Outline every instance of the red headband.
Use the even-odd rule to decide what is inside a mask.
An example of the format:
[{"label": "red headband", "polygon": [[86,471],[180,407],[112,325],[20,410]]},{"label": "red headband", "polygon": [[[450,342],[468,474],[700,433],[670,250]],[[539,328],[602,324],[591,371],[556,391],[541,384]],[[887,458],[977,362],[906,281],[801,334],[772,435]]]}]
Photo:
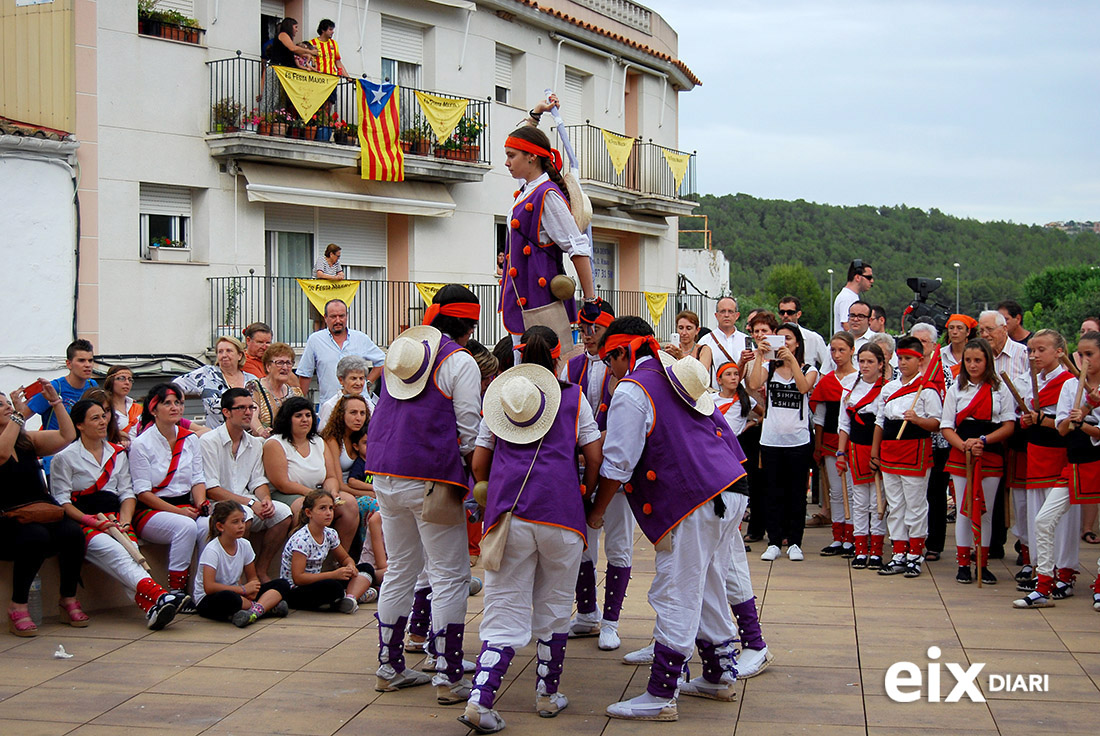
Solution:
[{"label": "red headband", "polygon": [[563,166],[563,161],[559,151],[552,148],[548,150],[533,143],[517,137],[510,136],[506,138],[505,147],[519,150],[533,154],[540,157],[550,159],[556,169],[560,172]]},{"label": "red headband", "polygon": [[599,326],[608,327],[614,319],[610,314],[601,310],[598,315],[594,320],[588,320],[582,313],[580,316],[580,321],[589,324],[593,324]]},{"label": "red headband", "polygon": [[461,302],[446,304],[433,304],[428,307],[423,322],[424,325],[431,325],[432,321],[440,314],[459,318],[471,319],[476,321],[480,319],[481,310],[480,305],[475,303]]},{"label": "red headband", "polygon": [[629,370],[634,370],[638,348],[649,346],[656,358],[661,347],[653,335],[644,336],[619,333],[606,339],[600,351],[600,358],[605,360],[608,354],[622,348],[627,348],[629,363]]},{"label": "red headband", "polygon": [[912,357],[919,359],[923,359],[925,357],[922,352],[907,348],[897,349],[896,354],[899,355],[904,355]]},{"label": "red headband", "polygon": [[[551,357],[554,359],[558,359],[561,354],[561,347],[560,342],[554,346],[554,347],[551,351]],[[520,343],[515,346],[515,349],[523,353],[527,347],[527,343]]]},{"label": "red headband", "polygon": [[720,365],[717,370],[716,376],[719,380],[725,371],[730,368],[736,368],[740,371],[738,364],[735,362],[727,362]]}]

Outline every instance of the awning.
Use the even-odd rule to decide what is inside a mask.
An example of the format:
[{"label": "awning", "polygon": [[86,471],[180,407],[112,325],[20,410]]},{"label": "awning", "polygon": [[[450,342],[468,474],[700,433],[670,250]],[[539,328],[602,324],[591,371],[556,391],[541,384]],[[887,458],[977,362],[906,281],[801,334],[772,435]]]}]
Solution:
[{"label": "awning", "polygon": [[450,217],[456,208],[455,203],[443,184],[420,182],[384,182],[364,180],[357,174],[280,167],[251,163],[240,163],[240,171],[247,180],[246,191],[249,202],[269,202],[327,208],[337,208],[431,217]]},{"label": "awning", "polygon": [[592,227],[611,230],[635,233],[653,236],[664,236],[670,228],[665,218],[645,217],[617,211],[602,213],[597,211],[593,215],[591,223]]},{"label": "awning", "polygon": [[452,7],[469,11],[476,11],[476,4],[470,0],[426,0],[429,2],[434,4]]}]

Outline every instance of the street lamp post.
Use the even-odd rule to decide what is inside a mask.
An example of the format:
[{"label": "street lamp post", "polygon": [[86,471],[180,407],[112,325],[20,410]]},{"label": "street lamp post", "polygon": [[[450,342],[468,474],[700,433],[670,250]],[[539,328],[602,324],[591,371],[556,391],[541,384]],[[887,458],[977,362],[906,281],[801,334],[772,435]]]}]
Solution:
[{"label": "street lamp post", "polygon": [[960,292],[959,275],[960,263],[956,262],[953,265],[956,271],[956,313],[960,313]]},{"label": "street lamp post", "polygon": [[826,271],[829,275],[830,283],[829,292],[831,298],[833,295],[833,277],[834,271],[831,267]]}]

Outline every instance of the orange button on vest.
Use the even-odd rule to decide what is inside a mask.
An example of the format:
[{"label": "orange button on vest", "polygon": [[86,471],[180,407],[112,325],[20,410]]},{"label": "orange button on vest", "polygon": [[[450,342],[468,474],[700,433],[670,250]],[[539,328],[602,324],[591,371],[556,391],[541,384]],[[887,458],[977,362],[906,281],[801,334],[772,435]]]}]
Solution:
[{"label": "orange button on vest", "polygon": [[529,202],[525,204],[525,210],[529,212],[533,211],[533,203]]},{"label": "orange button on vest", "polygon": [[515,219],[511,220],[511,225],[512,229],[517,229],[520,227],[520,223],[518,219]]},{"label": "orange button on vest", "polygon": [[523,251],[524,255],[530,255],[531,253],[531,248],[529,245],[524,247]]},{"label": "orange button on vest", "polygon": [[656,472],[652,470],[648,470],[646,474],[646,478],[650,481],[655,481],[657,477]]},{"label": "orange button on vest", "polygon": [[648,515],[652,513],[652,508],[651,504],[647,503],[643,505],[642,510],[644,514]]},{"label": "orange button on vest", "polygon": [[517,268],[513,267],[509,269],[509,275],[513,277],[517,276],[518,272]]},{"label": "orange button on vest", "polygon": [[522,307],[523,306],[527,303],[527,299],[524,297],[519,297],[521,298],[517,299],[517,304]]},{"label": "orange button on vest", "polygon": [[540,287],[545,287],[547,282],[546,281],[545,277],[540,277],[538,283]]},{"label": "orange button on vest", "polygon": [[633,491],[633,487],[631,483],[628,483],[624,484],[624,490],[626,493],[630,493]]}]

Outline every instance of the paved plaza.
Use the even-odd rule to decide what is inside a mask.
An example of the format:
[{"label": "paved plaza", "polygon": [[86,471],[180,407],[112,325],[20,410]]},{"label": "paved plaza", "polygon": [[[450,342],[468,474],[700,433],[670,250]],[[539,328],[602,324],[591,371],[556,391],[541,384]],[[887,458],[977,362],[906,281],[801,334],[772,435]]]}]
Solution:
[{"label": "paved plaza", "polygon": [[[776,660],[766,672],[741,684],[737,703],[681,697],[678,724],[608,720],[605,706],[643,690],[649,669],[623,665],[620,656],[649,642],[652,620],[645,594],[652,576],[653,549],[641,539],[636,545],[636,563],[620,629],[624,646],[617,652],[600,652],[593,638],[570,641],[561,689],[570,699],[569,709],[555,719],[539,719],[533,711],[534,647],[518,652],[497,702],[511,734],[631,735],[693,733],[781,736],[790,733],[834,734],[1091,733],[1100,719],[1100,613],[1093,612],[1090,586],[1099,547],[1081,544],[1083,568],[1076,597],[1045,610],[1013,611],[1012,569],[996,560],[991,567],[1002,583],[981,589],[954,583],[953,548],[916,580],[850,570],[844,560],[815,556],[829,538],[829,529],[807,530],[805,562],[761,562],[759,544],[749,556],[765,634]],[[390,736],[426,733],[460,736],[468,730],[455,720],[462,708],[436,706],[430,687],[383,694],[373,691],[377,644],[373,604],[353,615],[297,613],[242,629],[186,615],[162,632],[146,632],[136,607],[94,614],[91,626],[80,631],[49,620],[35,640],[0,635],[0,735],[284,734]],[[946,664],[986,664],[977,681],[986,690],[989,674],[1048,674],[1049,692],[986,692],[987,702],[929,702],[926,686],[918,703],[893,703],[884,692],[885,671],[893,662],[910,661],[927,673],[929,646],[940,648],[941,698],[955,686]],[[483,595],[471,598],[467,632],[468,649],[476,653]],[[67,660],[52,657],[59,644],[74,656]]]}]

